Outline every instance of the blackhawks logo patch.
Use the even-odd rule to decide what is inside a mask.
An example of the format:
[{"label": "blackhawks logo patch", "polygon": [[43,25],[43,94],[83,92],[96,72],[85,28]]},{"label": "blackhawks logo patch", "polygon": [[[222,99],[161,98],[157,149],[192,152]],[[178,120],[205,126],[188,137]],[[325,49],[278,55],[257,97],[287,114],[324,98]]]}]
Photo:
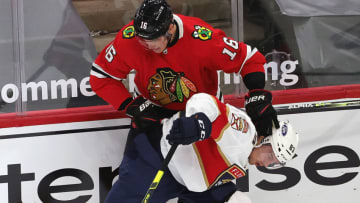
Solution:
[{"label": "blackhawks logo patch", "polygon": [[182,103],[183,102],[190,97],[191,93],[195,93],[198,91],[196,86],[191,80],[187,78],[183,72],[176,72],[171,69],[167,67],[165,68],[158,68],[156,74],[150,77],[147,87],[151,100],[158,101],[161,105],[165,105],[174,102],[178,102]]},{"label": "blackhawks logo patch", "polygon": [[135,31],[134,26],[130,26],[126,27],[123,31],[123,38],[128,39],[133,38],[135,35]]},{"label": "blackhawks logo patch", "polygon": [[195,30],[192,34],[192,35],[195,39],[199,39],[203,41],[210,40],[212,37],[212,33],[214,32],[209,29],[203,26],[201,26],[195,25]]}]

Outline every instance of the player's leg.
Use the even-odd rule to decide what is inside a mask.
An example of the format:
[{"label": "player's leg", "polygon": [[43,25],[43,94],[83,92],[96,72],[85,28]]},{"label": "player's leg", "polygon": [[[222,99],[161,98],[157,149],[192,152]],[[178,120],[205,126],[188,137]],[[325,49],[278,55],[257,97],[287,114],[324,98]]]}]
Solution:
[{"label": "player's leg", "polygon": [[[137,203],[141,202],[156,173],[156,170],[141,159],[137,158],[138,159],[128,159],[123,161],[119,169],[119,179],[115,183],[111,189],[106,199],[105,203],[118,203],[122,202],[127,203]],[[154,194],[153,199],[155,202],[164,203],[166,202],[167,198],[163,195],[161,190],[162,186],[168,184],[165,182],[161,182],[158,187],[159,190]],[[163,179],[166,179],[165,174]]]},{"label": "player's leg", "polygon": [[[123,199],[131,198],[133,198],[129,196],[135,196],[136,198],[136,190],[132,190],[131,188],[126,188],[126,184],[130,185],[134,185],[134,179],[132,179],[137,177],[131,177],[131,171],[134,170],[136,160],[138,156],[138,153],[135,145],[134,140],[137,135],[137,132],[132,128],[131,128],[128,134],[126,142],[125,149],[123,156],[123,158],[119,167],[119,170],[118,179],[113,185],[106,198],[105,203],[122,202]],[[128,182],[125,184],[123,183]]]},{"label": "player's leg", "polygon": [[[145,134],[139,134],[134,138],[133,142],[135,149],[131,149],[137,152],[130,155],[137,155],[135,156],[128,156],[125,152],[124,158],[119,168],[119,178],[113,186],[109,193],[105,202],[108,203],[117,203],[121,202],[132,203],[137,203],[141,202],[155,175],[161,164],[161,158],[148,141]],[[158,203],[164,203],[169,199],[174,198],[178,190],[176,181],[171,175],[169,171],[166,171],[158,187],[151,200]]]}]

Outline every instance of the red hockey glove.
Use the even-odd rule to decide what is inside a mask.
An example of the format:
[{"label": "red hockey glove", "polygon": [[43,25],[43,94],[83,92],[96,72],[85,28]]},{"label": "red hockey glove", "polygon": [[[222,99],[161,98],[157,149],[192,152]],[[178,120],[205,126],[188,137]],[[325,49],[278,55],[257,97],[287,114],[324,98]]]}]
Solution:
[{"label": "red hockey glove", "polygon": [[257,89],[249,91],[245,98],[245,108],[247,113],[250,117],[255,125],[257,131],[259,135],[263,136],[267,136],[272,135],[272,129],[273,123],[276,128],[279,128],[279,122],[277,118],[277,113],[272,105],[272,96],[271,92],[261,89]]},{"label": "red hockey glove", "polygon": [[148,100],[141,96],[138,96],[131,102],[127,105],[126,110],[126,114],[130,117],[132,118],[132,127],[141,131],[145,131],[155,126],[156,125],[160,125],[160,121],[164,118],[164,108],[155,105]]},{"label": "red hockey glove", "polygon": [[212,127],[211,122],[208,118],[204,113],[197,113],[189,117],[181,117],[177,119],[173,122],[173,125],[170,131],[170,134],[166,136],[166,138],[169,142],[171,145],[176,144],[188,145],[197,141],[206,139],[210,136]]}]

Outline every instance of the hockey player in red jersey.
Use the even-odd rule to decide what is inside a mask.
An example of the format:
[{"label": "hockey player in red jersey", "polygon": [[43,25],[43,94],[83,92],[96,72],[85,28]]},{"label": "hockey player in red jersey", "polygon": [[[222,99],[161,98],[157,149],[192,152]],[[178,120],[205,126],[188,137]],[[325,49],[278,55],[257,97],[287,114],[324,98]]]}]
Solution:
[{"label": "hockey player in red jersey", "polygon": [[[132,119],[132,127],[129,134],[124,155],[124,160],[128,158],[135,159],[137,155],[137,145],[133,140],[136,135],[145,132],[150,142],[154,148],[159,149],[158,144],[154,141],[160,134],[154,132],[154,128],[160,125],[160,121],[171,116],[179,110],[184,110],[187,101],[191,98],[193,94],[203,92],[213,95],[222,100],[222,95],[218,85],[218,78],[217,71],[221,70],[227,73],[237,73],[241,75],[246,86],[249,90],[247,97],[246,109],[253,121],[259,133],[269,136],[272,132],[272,125],[279,126],[276,113],[271,104],[272,97],[270,92],[264,90],[265,82],[264,66],[265,61],[264,57],[257,49],[229,37],[221,30],[215,28],[198,18],[174,14],[165,0],[144,0],[135,15],[135,19],[121,29],[116,38],[104,48],[94,62],[90,75],[90,83],[93,90],[99,96],[119,110],[124,110]],[[122,82],[133,69],[136,73],[134,79],[137,98],[133,97],[125,87]]]},{"label": "hockey player in red jersey", "polygon": [[[158,117],[162,115],[158,111],[157,105],[172,110],[183,110],[187,101],[194,93],[205,92],[216,96],[222,101],[222,95],[218,85],[218,78],[217,71],[221,70],[227,73],[240,73],[246,86],[250,91],[250,96],[264,94],[265,78],[263,66],[265,62],[264,56],[254,48],[241,42],[236,41],[230,37],[226,36],[222,30],[217,29],[197,18],[173,14],[169,5],[163,0],[145,0],[135,15],[135,20],[124,26],[113,41],[106,46],[94,61],[90,76],[90,84],[95,93],[119,110],[127,110],[127,114],[132,117],[146,117],[142,119],[135,119],[138,126],[145,129],[158,121]],[[131,70],[136,70],[135,80],[136,93],[141,96],[134,100],[121,81],[127,77]],[[149,109],[141,112],[134,112],[134,108],[128,109],[129,106],[139,106],[148,101],[155,105],[147,105]],[[275,111],[260,113],[264,106],[253,107],[254,114],[260,114],[264,118],[266,113],[275,114]],[[266,122],[268,126],[267,133],[271,133],[271,120],[260,118],[258,122]]]}]

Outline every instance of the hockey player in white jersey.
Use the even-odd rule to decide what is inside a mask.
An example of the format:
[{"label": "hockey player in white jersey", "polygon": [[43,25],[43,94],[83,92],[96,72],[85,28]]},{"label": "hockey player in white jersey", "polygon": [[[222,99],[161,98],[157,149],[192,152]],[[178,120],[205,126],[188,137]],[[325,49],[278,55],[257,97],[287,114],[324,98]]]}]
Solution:
[{"label": "hockey player in white jersey", "polygon": [[[290,124],[285,122],[280,122],[280,128],[273,128],[272,135],[266,137],[258,135],[254,125],[246,112],[228,104],[221,103],[216,97],[205,93],[199,93],[193,95],[186,104],[186,111],[179,112],[170,118],[162,120],[162,128],[154,126],[150,133],[137,135],[134,140],[137,145],[137,151],[134,158],[128,158],[120,164],[119,180],[112,186],[116,189],[110,190],[109,197],[117,197],[106,199],[105,203],[137,203],[141,202],[163,161],[173,144],[179,144],[163,176],[149,202],[154,203],[165,203],[169,200],[175,198],[179,199],[178,203],[250,203],[249,199],[238,191],[233,181],[246,175],[246,169],[251,165],[273,168],[284,166],[286,162],[294,158],[298,143],[298,136]],[[156,141],[148,138],[148,136],[157,137]]]},{"label": "hockey player in white jersey", "polygon": [[[257,135],[256,129],[246,112],[227,104],[222,103],[212,95],[201,93],[193,96],[188,102],[186,106],[186,115],[182,117],[178,114],[163,122],[163,136],[161,139],[161,152],[165,157],[172,144],[180,144],[173,156],[168,166],[173,177],[181,184],[185,186],[188,190],[196,192],[202,192],[229,183],[235,179],[240,178],[246,175],[246,170],[249,165],[263,166],[270,168],[276,168],[284,166],[286,162],[294,158],[298,144],[298,135],[289,123],[280,121],[280,129],[273,128],[273,135],[265,137]],[[235,193],[229,202],[241,202],[236,200],[244,198],[239,193]]]}]

